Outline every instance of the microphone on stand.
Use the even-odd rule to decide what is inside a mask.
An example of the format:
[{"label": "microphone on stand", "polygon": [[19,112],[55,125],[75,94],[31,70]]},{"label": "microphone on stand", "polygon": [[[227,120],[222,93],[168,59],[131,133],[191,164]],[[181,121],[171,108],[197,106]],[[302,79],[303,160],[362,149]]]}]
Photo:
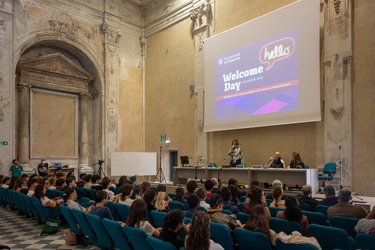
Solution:
[{"label": "microphone on stand", "polygon": [[270,165],[273,159],[273,157],[270,157],[264,168],[268,168]]}]

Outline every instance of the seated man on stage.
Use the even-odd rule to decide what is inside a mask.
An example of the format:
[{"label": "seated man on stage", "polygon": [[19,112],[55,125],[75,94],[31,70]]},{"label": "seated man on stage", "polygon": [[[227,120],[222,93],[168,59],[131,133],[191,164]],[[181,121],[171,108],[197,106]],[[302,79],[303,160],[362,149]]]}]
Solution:
[{"label": "seated man on stage", "polygon": [[275,158],[271,164],[270,164],[269,168],[284,168],[284,164],[285,166],[283,159],[281,157],[280,152],[276,152],[275,154]]}]

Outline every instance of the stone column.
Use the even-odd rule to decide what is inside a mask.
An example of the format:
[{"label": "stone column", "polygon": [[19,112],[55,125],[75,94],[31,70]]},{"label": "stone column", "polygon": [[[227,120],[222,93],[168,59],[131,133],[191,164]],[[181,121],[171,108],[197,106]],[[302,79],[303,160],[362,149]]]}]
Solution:
[{"label": "stone column", "polygon": [[336,162],[338,170],[333,183],[338,187],[340,183],[340,168],[339,164],[340,158],[340,146],[342,149],[342,186],[352,188],[352,89],[353,39],[353,28],[352,1],[346,0],[325,0],[323,9],[324,13],[324,73],[324,113],[325,141],[324,145],[325,157],[325,162]]},{"label": "stone column", "polygon": [[29,131],[30,125],[30,86],[20,83],[19,85],[18,83],[19,103],[18,129],[18,137],[19,149],[18,151],[19,155],[19,159],[20,165],[25,166],[29,164],[30,154],[30,129]]},{"label": "stone column", "polygon": [[205,90],[204,81],[204,47],[203,40],[209,37],[213,26],[212,9],[213,3],[202,3],[191,10],[190,17],[193,23],[192,28],[192,33],[194,37],[195,48],[194,63],[194,94],[196,98],[195,117],[195,122],[196,132],[195,136],[196,140],[195,151],[195,157],[197,165],[204,166],[209,162],[206,161],[207,157],[208,140],[207,135],[204,131],[204,88]]},{"label": "stone column", "polygon": [[80,105],[80,144],[80,150],[79,162],[80,162],[79,166],[82,168],[89,168],[89,147],[88,142],[89,144],[88,133],[88,103],[91,98],[91,95],[86,93],[82,93],[79,95]]}]

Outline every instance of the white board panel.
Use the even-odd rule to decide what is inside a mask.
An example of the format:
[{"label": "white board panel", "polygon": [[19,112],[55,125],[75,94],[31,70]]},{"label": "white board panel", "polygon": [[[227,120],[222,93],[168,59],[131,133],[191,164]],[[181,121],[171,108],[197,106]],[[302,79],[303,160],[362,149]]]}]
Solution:
[{"label": "white board panel", "polygon": [[157,171],[157,152],[111,152],[111,176],[118,176],[127,175],[125,176],[134,175],[140,176],[149,175],[156,175]]}]

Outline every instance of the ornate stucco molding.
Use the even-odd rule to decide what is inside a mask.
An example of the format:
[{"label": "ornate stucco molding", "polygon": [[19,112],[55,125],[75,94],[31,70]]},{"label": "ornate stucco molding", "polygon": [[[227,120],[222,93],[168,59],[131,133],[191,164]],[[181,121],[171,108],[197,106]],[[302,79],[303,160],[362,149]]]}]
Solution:
[{"label": "ornate stucco molding", "polygon": [[202,52],[203,51],[204,43],[204,39],[208,38],[210,35],[210,26],[212,23],[213,18],[212,17],[212,9],[211,4],[207,3],[201,3],[190,11],[190,19],[191,19],[193,23],[192,28],[192,33],[194,37],[196,51],[198,52]]},{"label": "ornate stucco molding", "polygon": [[102,30],[105,36],[105,44],[111,45],[117,47],[119,46],[119,40],[121,36],[121,34],[120,30],[117,29],[112,27],[106,22],[104,22],[102,26]]}]

